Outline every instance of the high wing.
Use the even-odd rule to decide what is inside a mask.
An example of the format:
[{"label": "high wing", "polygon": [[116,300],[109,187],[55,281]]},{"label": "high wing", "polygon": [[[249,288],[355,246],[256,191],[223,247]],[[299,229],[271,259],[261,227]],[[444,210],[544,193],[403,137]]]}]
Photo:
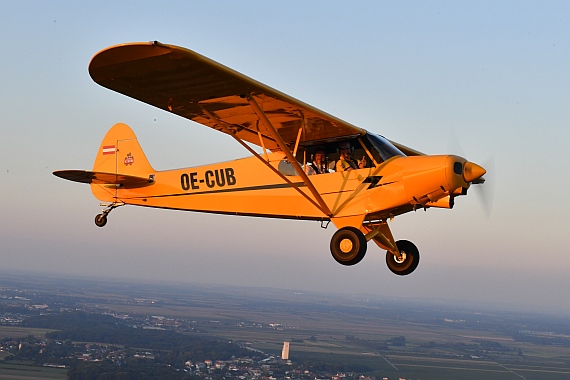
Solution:
[{"label": "high wing", "polygon": [[95,82],[107,88],[191,120],[229,134],[255,145],[263,146],[272,151],[282,151],[275,137],[261,120],[252,107],[250,99],[254,99],[288,148],[292,150],[297,141],[303,144],[365,134],[365,130],[352,125],[250,78],[188,49],[156,42],[117,45],[103,50],[95,55],[89,64],[89,73]]}]

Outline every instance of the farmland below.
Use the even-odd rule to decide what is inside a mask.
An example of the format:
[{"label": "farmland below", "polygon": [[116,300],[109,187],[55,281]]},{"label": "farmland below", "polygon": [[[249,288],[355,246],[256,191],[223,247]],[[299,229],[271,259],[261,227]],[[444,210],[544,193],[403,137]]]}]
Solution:
[{"label": "farmland below", "polygon": [[[478,306],[465,307],[437,302],[384,299],[380,297],[299,292],[291,290],[239,288],[207,285],[149,284],[4,274],[0,278],[0,338],[4,342],[0,356],[0,373],[15,379],[60,378],[82,378],[88,372],[123,370],[136,371],[138,367],[167,369],[171,378],[294,378],[336,377],[405,379],[565,379],[570,377],[570,324],[567,317],[532,313],[491,310]],[[284,341],[290,343],[289,358],[281,358]],[[155,378],[168,378],[158,371]]]}]

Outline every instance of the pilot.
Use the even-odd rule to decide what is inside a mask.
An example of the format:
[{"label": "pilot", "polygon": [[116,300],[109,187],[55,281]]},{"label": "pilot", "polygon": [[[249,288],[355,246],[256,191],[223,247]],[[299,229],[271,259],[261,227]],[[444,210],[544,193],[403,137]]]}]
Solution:
[{"label": "pilot", "polygon": [[330,172],[326,165],[325,158],[325,153],[323,149],[317,149],[314,153],[312,162],[307,165],[307,175],[322,174]]},{"label": "pilot", "polygon": [[363,156],[360,161],[353,159],[351,155],[352,153],[352,148],[350,142],[343,142],[339,144],[339,151],[340,157],[336,164],[336,172],[344,171],[348,171],[352,170],[365,168],[367,163],[366,156]]}]

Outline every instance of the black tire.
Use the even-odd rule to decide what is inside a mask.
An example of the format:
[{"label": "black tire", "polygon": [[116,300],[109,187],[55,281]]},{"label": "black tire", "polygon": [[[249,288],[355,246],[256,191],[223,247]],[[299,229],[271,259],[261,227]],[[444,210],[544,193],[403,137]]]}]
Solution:
[{"label": "black tire", "polygon": [[389,251],[387,251],[386,256],[386,262],[388,267],[394,274],[403,276],[412,273],[417,267],[419,263],[420,258],[419,251],[415,245],[411,242],[406,240],[401,240],[396,242],[398,248],[402,256],[402,261],[398,261],[394,255]]},{"label": "black tire", "polygon": [[330,248],[333,258],[339,263],[347,266],[354,265],[361,261],[365,255],[367,248],[367,242],[365,236],[359,229],[352,227],[344,227],[335,232],[331,240]]},{"label": "black tire", "polygon": [[107,216],[103,214],[98,214],[95,218],[95,224],[99,227],[103,227],[106,225],[107,221]]}]

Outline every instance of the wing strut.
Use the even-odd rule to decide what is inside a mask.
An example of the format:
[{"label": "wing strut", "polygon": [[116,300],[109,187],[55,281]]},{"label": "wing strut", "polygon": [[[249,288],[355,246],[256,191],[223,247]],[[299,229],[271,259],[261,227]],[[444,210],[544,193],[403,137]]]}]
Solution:
[{"label": "wing strut", "polygon": [[[263,137],[260,130],[259,129],[259,125],[257,125],[257,131],[260,142],[261,145],[263,150],[265,161],[269,162],[269,160],[266,147],[264,142]],[[238,137],[234,135],[234,137],[235,137],[237,138]]]},{"label": "wing strut", "polygon": [[[202,107],[202,109],[207,117],[213,121],[217,122],[222,130],[231,136],[247,150],[254,156],[257,158],[298,192],[312,204],[319,209],[329,217],[332,215],[329,213],[325,212],[319,204],[317,203],[298,187],[298,185],[292,182],[277,169],[270,164],[268,160],[263,158],[234,133],[234,132],[225,125],[228,124],[220,120],[211,113]],[[263,145],[266,158],[267,154]],[[304,174],[304,171],[300,171]],[[263,140],[260,138],[261,142]]]},{"label": "wing strut", "polygon": [[379,166],[378,165],[378,162],[376,161],[374,157],[370,152],[366,145],[365,145],[360,137],[359,136],[358,140],[360,144],[363,148],[367,154],[369,158],[373,161],[375,167]]},{"label": "wing strut", "polygon": [[[325,212],[319,205],[304,192],[294,183],[292,182],[285,176],[281,173],[267,161],[256,152],[239,138],[235,135],[231,135],[233,137],[253,155],[259,159],[268,166],[271,170],[277,174],[296,190],[316,207],[322,211]],[[330,217],[332,215],[328,214],[326,215]]]},{"label": "wing strut", "polygon": [[247,99],[252,108],[262,122],[268,130],[281,149],[286,155],[289,161],[293,166],[307,187],[311,192],[320,206],[319,209],[328,216],[332,217],[332,213],[300,165],[294,156],[263,111],[261,109],[253,97],[250,94]]},{"label": "wing strut", "polygon": [[293,154],[293,156],[296,156],[302,132],[305,127],[305,120],[303,117],[303,121],[302,123],[299,127],[295,144]]}]

